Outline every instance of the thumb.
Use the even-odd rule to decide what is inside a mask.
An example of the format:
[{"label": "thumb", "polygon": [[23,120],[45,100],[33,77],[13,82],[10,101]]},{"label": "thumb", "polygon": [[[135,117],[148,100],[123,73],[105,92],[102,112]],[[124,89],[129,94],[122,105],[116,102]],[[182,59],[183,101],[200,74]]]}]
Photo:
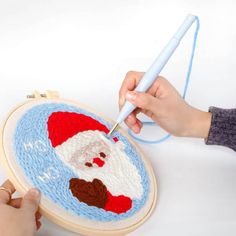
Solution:
[{"label": "thumb", "polygon": [[33,215],[37,212],[40,200],[40,197],[41,195],[39,190],[35,188],[32,188],[26,193],[22,201],[21,208],[23,210],[24,210]]},{"label": "thumb", "polygon": [[154,113],[155,113],[156,108],[157,104],[157,99],[153,96],[147,93],[144,93],[135,91],[131,91],[126,94],[126,99],[130,102],[137,107],[141,108],[142,109],[148,110]]}]

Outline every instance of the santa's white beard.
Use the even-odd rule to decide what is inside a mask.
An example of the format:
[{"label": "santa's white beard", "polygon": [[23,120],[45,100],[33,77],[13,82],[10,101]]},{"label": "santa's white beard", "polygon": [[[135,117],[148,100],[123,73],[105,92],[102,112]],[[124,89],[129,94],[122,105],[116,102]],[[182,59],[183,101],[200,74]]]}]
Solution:
[{"label": "santa's white beard", "polygon": [[[100,139],[104,141],[109,147],[111,151],[109,155],[105,160],[105,164],[101,167],[94,168],[94,167],[82,169],[70,164],[71,157],[75,151],[75,147],[80,146],[81,142],[81,135],[78,134],[69,139],[61,145],[56,147],[56,151],[62,161],[68,166],[76,173],[78,174],[79,178],[87,181],[91,181],[95,178],[101,180],[106,187],[109,192],[114,196],[123,195],[131,198],[132,199],[141,199],[143,192],[143,188],[141,182],[141,177],[137,169],[131,162],[126,154],[119,145],[113,143],[102,135],[100,132],[93,131],[92,134],[94,140],[94,134],[96,134],[96,140]],[[87,133],[89,137],[86,138],[91,138],[91,133]],[[83,135],[87,136],[85,132]]]}]

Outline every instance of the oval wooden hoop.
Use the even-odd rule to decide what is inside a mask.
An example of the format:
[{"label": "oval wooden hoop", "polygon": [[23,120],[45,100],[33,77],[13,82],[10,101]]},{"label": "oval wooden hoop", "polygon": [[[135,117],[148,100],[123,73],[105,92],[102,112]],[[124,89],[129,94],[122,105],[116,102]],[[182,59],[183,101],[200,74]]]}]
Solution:
[{"label": "oval wooden hoop", "polygon": [[[63,217],[61,217],[53,212],[53,208],[51,211],[45,207],[41,204],[39,208],[40,213],[46,217],[53,222],[73,232],[78,233],[85,235],[97,236],[108,235],[112,235],[117,236],[124,235],[134,230],[144,223],[150,216],[155,208],[157,201],[157,187],[156,178],[153,169],[149,160],[145,156],[138,145],[132,141],[126,132],[120,127],[119,132],[126,137],[129,141],[136,149],[142,158],[146,166],[149,170],[150,183],[152,184],[153,190],[153,198],[151,206],[149,210],[146,215],[144,215],[142,219],[136,223],[128,227],[115,230],[100,230],[84,227],[77,224],[76,225],[66,221]],[[43,98],[37,95],[33,100],[27,101],[22,103],[11,110],[6,119],[0,131],[0,158],[7,172],[8,176],[10,180],[14,185],[16,189],[19,193],[23,195],[27,192],[29,188],[26,184],[21,182],[16,176],[13,169],[9,164],[8,158],[4,149],[3,136],[5,127],[9,117],[21,107],[33,102],[41,101],[50,98],[49,100],[51,101],[74,104],[79,107],[93,113],[98,116],[102,118],[112,124],[116,124],[114,121],[95,111],[94,110],[75,101],[58,98],[57,96],[46,96],[49,98]]]}]

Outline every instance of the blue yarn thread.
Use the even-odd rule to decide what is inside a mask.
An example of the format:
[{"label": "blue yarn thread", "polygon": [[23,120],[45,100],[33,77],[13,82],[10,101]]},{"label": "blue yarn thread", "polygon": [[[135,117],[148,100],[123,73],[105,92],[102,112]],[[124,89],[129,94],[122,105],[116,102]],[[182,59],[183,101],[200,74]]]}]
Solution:
[{"label": "blue yarn thread", "polygon": [[[182,95],[183,99],[185,99],[187,91],[189,84],[191,73],[192,72],[193,60],[194,58],[197,41],[198,34],[200,26],[200,22],[198,17],[196,16],[195,20],[196,22],[196,27],[193,39],[193,43],[189,64],[185,81],[184,90]],[[128,129],[128,132],[131,137],[137,141],[144,144],[157,144],[161,143],[166,140],[170,138],[171,136],[172,135],[168,134],[161,138],[157,140],[146,140],[138,137],[134,134],[133,133],[131,129]],[[151,126],[158,125],[154,122],[148,121],[144,121],[143,124],[143,125],[147,125]]]}]

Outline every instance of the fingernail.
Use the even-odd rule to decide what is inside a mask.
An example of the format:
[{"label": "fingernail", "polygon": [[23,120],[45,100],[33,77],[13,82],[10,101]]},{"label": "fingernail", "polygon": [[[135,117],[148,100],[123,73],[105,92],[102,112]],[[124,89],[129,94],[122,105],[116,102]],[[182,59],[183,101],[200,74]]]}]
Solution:
[{"label": "fingernail", "polygon": [[130,92],[129,92],[126,94],[126,98],[129,100],[134,100],[136,96],[134,93]]},{"label": "fingernail", "polygon": [[37,198],[40,196],[40,192],[37,188],[33,188],[29,190],[29,193],[32,197]]}]

